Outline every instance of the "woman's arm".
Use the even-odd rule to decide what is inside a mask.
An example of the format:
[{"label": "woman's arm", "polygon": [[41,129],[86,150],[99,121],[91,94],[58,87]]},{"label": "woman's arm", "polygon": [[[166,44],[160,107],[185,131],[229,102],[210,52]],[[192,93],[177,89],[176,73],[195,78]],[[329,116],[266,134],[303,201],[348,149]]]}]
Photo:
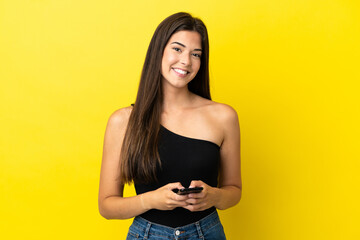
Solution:
[{"label": "woman's arm", "polygon": [[152,208],[164,210],[169,210],[177,207],[186,205],[187,196],[179,196],[170,190],[174,188],[182,188],[181,183],[174,183],[166,185],[165,186],[154,191],[131,197],[123,197],[124,184],[115,180],[119,173],[119,163],[121,148],[125,133],[128,121],[131,111],[131,107],[116,110],[110,117],[108,121],[105,133],[103,149],[103,153],[100,178],[98,201],[99,212],[105,219],[127,219],[141,214]]},{"label": "woman's arm", "polygon": [[220,152],[221,162],[219,185],[219,190],[218,190],[220,198],[215,207],[222,210],[231,207],[235,205],[240,201],[241,197],[242,190],[241,169],[240,139],[240,128],[239,123],[238,116],[235,110],[231,107],[227,107],[225,116],[224,121],[224,140],[221,146]]},{"label": "woman's arm", "polygon": [[141,208],[140,197],[123,198],[123,192],[124,186],[122,183],[115,180],[119,173],[118,168],[120,157],[121,147],[127,125],[127,123],[131,110],[128,108],[123,108],[114,112],[110,117],[107,124],[104,138],[102,162],[101,168],[99,190],[98,201],[99,211],[102,216],[107,219],[119,218],[122,219],[131,218],[132,216],[140,214],[146,210]]},{"label": "woman's arm", "polygon": [[187,203],[192,204],[185,207],[187,209],[191,211],[201,211],[214,206],[219,209],[223,210],[231,207],[235,205],[240,201],[242,190],[240,154],[240,130],[238,117],[236,111],[231,107],[227,105],[222,105],[221,114],[217,115],[223,117],[221,120],[221,124],[224,128],[224,139],[220,149],[221,166],[220,169],[219,188],[211,187],[201,181],[192,181],[190,187],[203,187],[204,189],[201,193],[195,194],[189,194],[189,199]]}]

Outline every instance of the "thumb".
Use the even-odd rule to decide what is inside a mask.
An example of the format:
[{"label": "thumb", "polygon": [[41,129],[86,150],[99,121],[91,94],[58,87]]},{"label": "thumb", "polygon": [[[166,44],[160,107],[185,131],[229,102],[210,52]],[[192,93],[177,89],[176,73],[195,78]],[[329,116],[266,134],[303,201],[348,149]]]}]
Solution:
[{"label": "thumb", "polygon": [[181,184],[180,182],[175,182],[177,183],[171,183],[167,185],[167,188],[171,190],[174,189],[180,189],[184,188]]},{"label": "thumb", "polygon": [[203,182],[199,180],[192,180],[190,184],[189,188],[200,187],[203,185]]}]

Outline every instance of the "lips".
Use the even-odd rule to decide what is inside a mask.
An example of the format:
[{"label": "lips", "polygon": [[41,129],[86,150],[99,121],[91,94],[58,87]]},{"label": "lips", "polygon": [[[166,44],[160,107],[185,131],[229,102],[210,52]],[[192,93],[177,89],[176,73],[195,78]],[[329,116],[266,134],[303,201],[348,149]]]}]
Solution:
[{"label": "lips", "polygon": [[188,74],[189,72],[185,70],[177,68],[171,68],[173,69],[176,74],[177,72],[177,75],[184,76]]}]

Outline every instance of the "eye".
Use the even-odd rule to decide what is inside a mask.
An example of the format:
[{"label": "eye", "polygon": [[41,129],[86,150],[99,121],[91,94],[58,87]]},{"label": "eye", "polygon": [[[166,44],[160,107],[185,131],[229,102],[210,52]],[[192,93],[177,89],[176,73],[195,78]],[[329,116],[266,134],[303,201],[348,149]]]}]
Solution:
[{"label": "eye", "polygon": [[179,52],[181,51],[182,50],[176,47],[173,48],[173,49],[178,52]]},{"label": "eye", "polygon": [[199,54],[193,53],[195,54],[191,54],[194,56],[198,58],[201,58],[201,55]]}]

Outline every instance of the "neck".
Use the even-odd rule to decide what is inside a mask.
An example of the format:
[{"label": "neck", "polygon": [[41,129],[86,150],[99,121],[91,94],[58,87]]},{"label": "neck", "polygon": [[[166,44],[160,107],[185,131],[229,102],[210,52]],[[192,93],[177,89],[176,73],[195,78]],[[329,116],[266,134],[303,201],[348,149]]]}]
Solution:
[{"label": "neck", "polygon": [[169,84],[163,84],[163,112],[167,113],[172,112],[179,112],[185,109],[190,107],[192,104],[193,99],[193,95],[188,89],[187,85],[183,87],[179,88],[174,87]]}]

